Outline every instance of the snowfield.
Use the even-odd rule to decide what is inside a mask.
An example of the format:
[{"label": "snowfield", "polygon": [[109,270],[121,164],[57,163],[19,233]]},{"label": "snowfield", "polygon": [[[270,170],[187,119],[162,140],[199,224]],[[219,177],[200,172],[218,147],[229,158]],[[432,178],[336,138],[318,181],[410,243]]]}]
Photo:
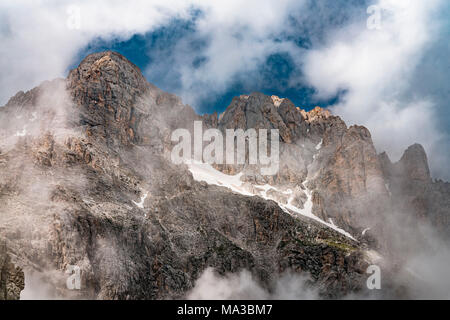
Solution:
[{"label": "snowfield", "polygon": [[301,209],[291,204],[294,197],[294,194],[290,197],[287,204],[283,204],[268,196],[267,192],[271,189],[284,194],[293,194],[293,191],[290,189],[282,191],[268,184],[262,185],[252,185],[256,190],[260,190],[259,194],[255,194],[251,193],[243,187],[243,183],[240,178],[241,178],[243,174],[242,172],[235,175],[227,175],[213,168],[210,164],[194,161],[190,161],[185,164],[187,164],[190,172],[191,172],[195,181],[203,181],[209,184],[228,188],[237,193],[247,196],[259,196],[267,200],[273,200],[286,212],[292,215],[298,214],[309,218],[319,222],[355,241],[357,241],[351,234],[336,226],[332,221],[326,222],[316,216],[312,212],[312,192],[306,187],[307,181],[303,182],[307,198],[304,204],[304,208]]},{"label": "snowfield", "polygon": [[132,204],[134,204],[138,207],[142,209],[144,209],[144,204],[145,200],[147,197],[148,196],[148,192],[146,192],[142,190],[142,195],[140,201],[140,202],[131,201],[134,203]]}]

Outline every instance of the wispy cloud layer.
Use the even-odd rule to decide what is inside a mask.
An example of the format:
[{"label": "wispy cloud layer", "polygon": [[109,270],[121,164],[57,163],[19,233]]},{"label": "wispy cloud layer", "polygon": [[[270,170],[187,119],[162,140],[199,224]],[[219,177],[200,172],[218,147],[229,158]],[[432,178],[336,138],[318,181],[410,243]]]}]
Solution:
[{"label": "wispy cloud layer", "polygon": [[[332,32],[326,44],[307,53],[305,61],[305,73],[308,80],[318,91],[319,95],[327,96],[343,89],[347,91],[342,101],[332,107],[336,114],[340,115],[348,122],[366,125],[371,131],[378,150],[387,150],[394,160],[398,159],[405,147],[416,142],[422,143],[431,157],[432,168],[436,175],[449,177],[448,166],[444,159],[449,159],[450,154],[441,148],[449,143],[448,131],[439,122],[439,116],[437,112],[440,107],[433,96],[419,95],[416,78],[423,76],[416,72],[429,48],[436,45],[442,21],[435,19],[444,4],[441,0],[424,1],[380,0],[377,4],[381,14],[379,30],[366,28],[359,23],[351,24]],[[424,82],[431,79],[423,78]]]}]

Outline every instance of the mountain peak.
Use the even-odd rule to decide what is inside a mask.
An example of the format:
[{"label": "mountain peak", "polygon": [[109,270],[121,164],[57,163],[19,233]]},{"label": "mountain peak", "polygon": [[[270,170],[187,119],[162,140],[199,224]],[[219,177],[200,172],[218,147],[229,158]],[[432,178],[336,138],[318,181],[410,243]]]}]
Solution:
[{"label": "mountain peak", "polygon": [[121,84],[142,90],[144,90],[148,87],[148,83],[142,74],[141,70],[135,65],[119,53],[111,51],[106,51],[104,52],[94,53],[89,55],[83,59],[77,68],[70,71],[68,78],[69,82],[79,81],[90,82],[99,82],[104,81],[116,84]]},{"label": "mountain peak", "polygon": [[104,66],[111,62],[112,64],[123,65],[127,65],[131,66],[140,72],[140,69],[134,64],[130,61],[124,56],[117,52],[113,51],[105,51],[101,52],[97,52],[88,55],[80,62],[79,67],[84,67],[94,65],[100,66]]},{"label": "mountain peak", "polygon": [[422,145],[417,143],[408,147],[402,156],[399,162],[403,168],[410,178],[414,180],[430,181],[430,172],[426,153]]},{"label": "mountain peak", "polygon": [[326,119],[330,117],[331,116],[331,112],[327,109],[316,106],[315,108],[309,111],[300,110],[303,117],[307,122],[311,122],[315,120],[322,119]]},{"label": "mountain peak", "polygon": [[136,127],[139,116],[135,109],[138,100],[145,96],[153,87],[144,78],[139,68],[117,52],[107,51],[88,55],[77,67],[71,71],[67,79],[67,87],[76,105],[80,106],[82,124],[87,124],[91,127],[96,127],[100,125],[104,128],[107,137],[113,140],[119,140],[112,143],[128,144],[136,141]]}]

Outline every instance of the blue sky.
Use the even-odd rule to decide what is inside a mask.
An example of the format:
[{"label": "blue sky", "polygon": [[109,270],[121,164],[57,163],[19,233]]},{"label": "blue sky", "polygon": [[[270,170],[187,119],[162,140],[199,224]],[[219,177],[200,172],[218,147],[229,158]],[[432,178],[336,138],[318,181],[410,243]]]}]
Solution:
[{"label": "blue sky", "polygon": [[[219,93],[214,92],[192,106],[200,113],[223,112],[230,103],[233,97],[257,91],[270,95],[275,95],[288,98],[298,105],[308,110],[317,105],[324,107],[335,103],[339,95],[326,99],[318,99],[314,97],[314,88],[304,85],[291,86],[288,81],[293,72],[300,72],[293,63],[288,53],[280,52],[268,56],[265,60],[252,74],[250,79],[241,80],[239,73],[235,75],[234,79],[224,91]],[[158,87],[168,92],[179,93],[181,86],[177,78],[177,74],[172,69],[171,61],[162,61],[158,59],[152,59],[151,51],[155,47],[173,47],[178,40],[179,32],[186,33],[192,32],[184,21],[177,22],[172,25],[153,32],[142,35],[136,35],[125,41],[116,40],[108,41],[96,40],[81,51],[76,63],[70,66],[70,69],[76,66],[83,57],[90,53],[108,50],[116,51],[125,56],[142,70],[146,70],[152,65],[156,64],[162,67],[160,72],[154,74],[150,73],[145,73],[147,80]],[[197,50],[199,54],[192,62],[193,68],[202,63],[201,46],[192,43],[193,50]]]},{"label": "blue sky", "polygon": [[342,117],[348,125],[356,124],[368,126],[378,152],[386,150],[395,162],[412,143],[421,143],[429,155],[433,175],[450,180],[450,58],[450,2],[446,0],[226,0],[99,0],[48,0],[40,2],[4,0],[0,3],[0,106],[19,90],[29,90],[45,80],[66,76],[69,70],[77,65],[87,53],[105,50],[116,50],[140,67],[147,80],[166,91],[176,94],[199,113],[223,112],[234,96],[258,91],[291,99],[297,106],[307,109],[319,105]]},{"label": "blue sky", "polygon": [[[124,40],[116,38],[104,39],[100,37],[94,39],[79,51],[74,63],[70,65],[69,69],[74,68],[87,54],[107,50],[114,50],[125,56],[143,71],[148,81],[166,91],[177,94],[183,98],[182,84],[180,83],[176,68],[177,66],[172,63],[170,51],[175,50],[180,43],[189,40],[187,45],[191,53],[189,62],[195,70],[208,59],[203,53],[208,43],[208,38],[196,35],[196,21],[204,15],[202,11],[193,7],[188,19],[172,19],[162,26],[150,32],[135,34]],[[316,106],[326,107],[336,103],[343,92],[338,90],[332,97],[322,98],[315,96],[316,90],[306,83],[290,83],[293,74],[299,77],[302,71],[293,60],[290,53],[285,51],[276,51],[266,56],[249,75],[244,73],[236,73],[224,89],[218,92],[212,91],[200,100],[196,101],[185,101],[190,104],[200,113],[223,112],[230,103],[233,97],[257,91],[267,94],[288,98],[296,105],[308,110]],[[308,49],[315,43],[320,43],[325,35],[326,30],[344,25],[355,18],[368,19],[365,10],[370,2],[363,0],[336,0],[327,4],[327,10],[322,10],[327,1],[313,1],[308,4],[308,10],[313,11],[317,10],[318,16],[299,21],[302,11],[290,13],[285,23],[291,26],[289,31],[283,30],[270,36],[275,41],[289,41],[300,49]],[[144,72],[154,66],[158,66],[155,72]],[[310,29],[303,27],[308,24],[318,24]],[[354,12],[358,12],[360,17],[355,17]],[[161,50],[168,54],[160,55]],[[314,20],[321,19],[319,24]]]}]

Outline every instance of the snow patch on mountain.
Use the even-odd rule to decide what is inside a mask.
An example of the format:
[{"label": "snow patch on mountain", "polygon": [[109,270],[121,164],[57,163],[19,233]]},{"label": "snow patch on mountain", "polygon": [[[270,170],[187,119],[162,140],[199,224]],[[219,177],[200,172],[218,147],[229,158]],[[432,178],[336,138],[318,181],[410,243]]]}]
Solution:
[{"label": "snow patch on mountain", "polygon": [[306,186],[308,181],[306,180],[303,184],[307,198],[303,206],[303,210],[291,204],[293,197],[290,198],[287,205],[278,204],[284,209],[287,209],[293,212],[307,217],[317,221],[338,232],[352,239],[352,240],[357,241],[351,234],[340,228],[335,225],[332,221],[326,222],[316,216],[312,213],[312,209],[313,205],[312,200],[312,192]]},{"label": "snow patch on mountain", "polygon": [[318,144],[317,144],[315,148],[316,150],[320,150],[322,146],[323,142],[323,140],[322,138]]},{"label": "snow patch on mountain", "polygon": [[187,164],[191,173],[192,173],[194,180],[199,181],[203,181],[209,184],[214,185],[225,187],[230,189],[235,192],[245,195],[249,196],[253,196],[253,194],[247,191],[242,187],[243,183],[240,179],[243,174],[244,173],[240,173],[236,175],[227,175],[215,169],[209,164],[196,161],[188,161]]},{"label": "snow patch on mountain", "polygon": [[142,194],[140,201],[140,202],[131,201],[136,205],[136,206],[142,209],[144,209],[144,204],[146,197],[147,199],[148,194],[149,193],[144,191]]},{"label": "snow patch on mountain", "polygon": [[287,194],[293,194],[293,190],[289,189],[284,191],[280,190],[275,187],[268,184],[262,185],[256,185],[252,186],[257,190],[260,190],[259,194],[254,194],[245,189],[241,180],[243,174],[242,172],[235,175],[227,175],[215,169],[209,164],[194,161],[190,161],[185,164],[187,164],[190,172],[191,172],[195,181],[203,181],[209,184],[228,188],[235,192],[248,196],[259,196],[265,199],[274,201],[286,212],[290,214],[298,214],[312,219],[319,222],[336,231],[350,238],[355,241],[357,241],[351,234],[331,223],[326,222],[316,216],[312,212],[313,205],[312,200],[312,192],[306,187],[307,181],[303,182],[303,184],[307,197],[303,209],[301,209],[291,204],[294,198],[294,195],[290,197],[287,204],[283,204],[267,195],[267,192],[272,189],[280,193]]}]

